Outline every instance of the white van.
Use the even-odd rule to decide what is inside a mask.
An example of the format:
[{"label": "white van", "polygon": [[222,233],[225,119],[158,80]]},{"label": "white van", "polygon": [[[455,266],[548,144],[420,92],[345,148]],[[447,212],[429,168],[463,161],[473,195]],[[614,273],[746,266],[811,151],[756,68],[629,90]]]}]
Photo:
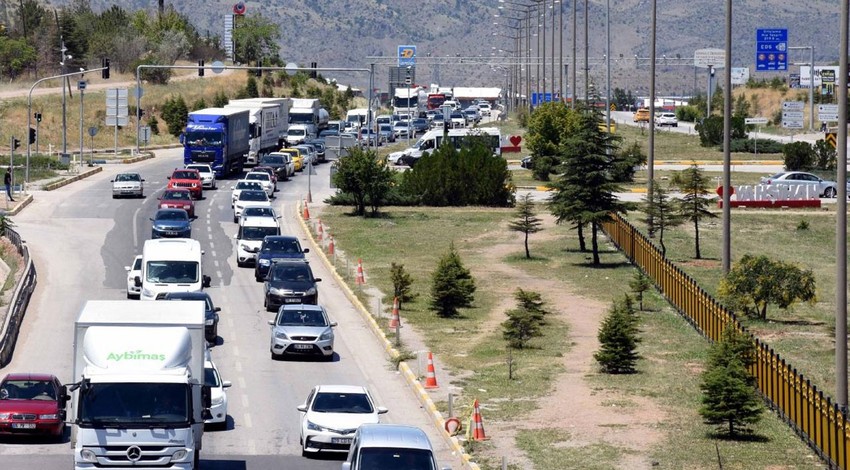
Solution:
[{"label": "white van", "polygon": [[156,300],[164,298],[166,292],[189,292],[198,291],[210,286],[211,278],[202,274],[202,258],[203,252],[197,240],[185,238],[155,239],[146,241],[143,250],[141,275],[136,278],[136,285],[141,287],[140,300]]},{"label": "white van", "polygon": [[[391,153],[388,157],[389,162],[397,165],[404,164],[412,159],[417,159],[421,157],[424,152],[432,152],[441,145],[443,141],[444,131],[441,129],[432,129],[427,132],[409,148],[402,151]],[[486,128],[470,128],[450,129],[448,132],[448,137],[456,149],[460,149],[465,141],[472,137],[481,137],[486,136],[488,142],[493,151],[493,156],[501,156],[501,136],[499,128],[491,127]]]},{"label": "white van", "polygon": [[242,219],[237,235],[235,236],[237,247],[237,266],[243,267],[256,262],[256,257],[259,250],[265,237],[278,235],[282,234],[276,217],[247,217]]},{"label": "white van", "polygon": [[[439,468],[430,441],[424,431],[416,427],[404,425],[390,424],[361,424],[356,431],[346,461],[342,463],[342,470],[431,469]],[[447,465],[442,470],[451,469]]]},{"label": "white van", "polygon": [[286,137],[286,142],[289,146],[303,143],[306,140],[311,137],[308,126],[301,124],[293,124],[289,126]]}]

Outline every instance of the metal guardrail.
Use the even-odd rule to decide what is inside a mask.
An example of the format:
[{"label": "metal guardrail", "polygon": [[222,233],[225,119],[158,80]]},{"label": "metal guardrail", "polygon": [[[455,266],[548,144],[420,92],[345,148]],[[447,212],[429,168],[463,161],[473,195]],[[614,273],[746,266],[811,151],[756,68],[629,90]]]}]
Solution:
[{"label": "metal guardrail", "polygon": [[35,267],[32,261],[27,247],[23,242],[17,232],[10,228],[6,228],[4,235],[13,243],[24,260],[22,277],[16,286],[9,305],[7,314],[0,330],[0,368],[5,367],[11,360],[21,324],[31,297],[37,282],[37,276]]},{"label": "metal guardrail", "polygon": [[823,459],[831,469],[850,469],[850,423],[846,414],[827,395],[763,341],[757,338],[744,327],[733,312],[728,310],[703,289],[697,282],[671,261],[662,256],[661,252],[646,236],[620,216],[614,214],[611,221],[602,224],[603,229],[610,239],[625,256],[651,279],[660,292],[696,330],[711,341],[718,341],[727,325],[732,325],[750,339],[756,347],[755,363],[750,367],[750,373],[755,377],[758,389],[766,402],[798,435],[801,439]]}]

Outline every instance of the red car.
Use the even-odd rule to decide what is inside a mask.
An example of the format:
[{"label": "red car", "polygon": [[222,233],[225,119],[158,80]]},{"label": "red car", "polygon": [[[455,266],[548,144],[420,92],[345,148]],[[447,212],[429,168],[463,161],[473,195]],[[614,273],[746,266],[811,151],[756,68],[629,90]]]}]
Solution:
[{"label": "red car", "polygon": [[46,374],[11,373],[7,375],[0,384],[0,435],[21,434],[31,435],[36,434],[53,436],[61,439],[64,433],[64,411],[60,406],[60,398],[63,392],[62,384],[54,375]]},{"label": "red car", "polygon": [[256,166],[250,171],[263,171],[269,174],[271,178],[273,185],[275,185],[275,190],[277,190],[276,188],[277,180],[277,176],[274,169],[268,166]]},{"label": "red car", "polygon": [[166,189],[159,199],[159,208],[163,209],[170,208],[182,209],[186,210],[190,218],[195,218],[195,205],[190,191],[186,189]]},{"label": "red car", "polygon": [[200,174],[197,170],[185,169],[175,169],[172,175],[169,178],[167,189],[186,189],[190,191],[194,199],[201,199],[202,195],[202,182]]}]

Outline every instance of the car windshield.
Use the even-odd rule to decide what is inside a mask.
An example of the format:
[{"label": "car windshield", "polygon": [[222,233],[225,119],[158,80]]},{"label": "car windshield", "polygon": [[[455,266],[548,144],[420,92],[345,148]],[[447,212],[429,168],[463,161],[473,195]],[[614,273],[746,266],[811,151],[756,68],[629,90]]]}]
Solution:
[{"label": "car windshield", "polygon": [[218,131],[190,131],[185,134],[185,142],[190,145],[205,146],[222,146],[222,133]]},{"label": "car windshield", "polygon": [[191,200],[191,194],[187,191],[165,191],[163,194],[162,199],[173,200]]},{"label": "car windshield", "polygon": [[265,181],[269,181],[269,178],[270,179],[268,174],[264,172],[261,173],[259,172],[255,173],[250,173],[245,176],[245,179],[252,180]]},{"label": "car windshield", "polygon": [[284,157],[280,156],[266,156],[261,159],[261,163],[264,164],[269,164],[280,165],[285,163],[284,161]]},{"label": "car windshield", "polygon": [[115,177],[115,181],[124,182],[137,182],[141,181],[141,179],[140,175],[136,174],[119,174]]},{"label": "car windshield", "polygon": [[261,190],[261,186],[258,182],[252,181],[241,181],[239,182],[238,182],[235,189],[239,189],[241,190],[248,189],[252,189]]},{"label": "car windshield", "polygon": [[394,469],[415,470],[435,470],[431,451],[423,449],[372,447],[362,448],[360,454],[359,469],[366,470]]},{"label": "car windshield", "polygon": [[172,176],[172,179],[198,179],[198,176],[196,172],[192,171],[175,171]]},{"label": "car windshield", "polygon": [[264,191],[248,190],[246,191],[241,191],[239,199],[242,201],[267,201],[268,198]]},{"label": "car windshield", "polygon": [[273,209],[269,207],[246,207],[241,214],[245,217],[259,216],[260,217],[275,217]]},{"label": "car windshield", "polygon": [[302,129],[289,129],[287,135],[292,136],[305,136],[306,134],[306,130]]},{"label": "car windshield", "polygon": [[328,325],[321,311],[317,310],[290,310],[286,309],[281,312],[276,325],[286,326],[324,327]]},{"label": "car windshield", "polygon": [[301,248],[297,241],[293,239],[273,239],[268,241],[263,245],[262,252],[271,252],[294,253],[301,253]]},{"label": "car windshield", "polygon": [[164,260],[160,261],[150,261],[146,263],[146,281],[156,283],[197,283],[199,278],[199,263],[192,261],[179,261]]},{"label": "car windshield", "polygon": [[272,273],[271,278],[272,281],[288,282],[307,282],[311,280],[311,277],[309,269],[306,265],[297,265],[295,266],[276,266]]},{"label": "car windshield", "polygon": [[381,126],[380,124],[380,129],[383,133],[385,131],[390,131],[392,130],[392,126],[388,124],[382,124]]},{"label": "car windshield", "polygon": [[[372,413],[373,409],[367,395],[363,393],[339,393],[321,392],[316,395],[311,411],[323,413]],[[381,468],[405,468],[407,467],[389,466]]]},{"label": "car windshield", "polygon": [[190,165],[186,168],[196,170],[200,173],[211,173],[211,169],[207,166],[203,165]]},{"label": "car windshield", "polygon": [[184,300],[187,301],[203,301],[205,304],[205,308],[207,311],[211,311],[214,309],[210,296],[202,294],[200,295],[194,292],[173,292],[167,294],[167,300],[178,301]]},{"label": "car windshield", "polygon": [[3,383],[2,387],[0,387],[0,397],[5,397],[10,400],[56,400],[56,391],[50,381],[28,380],[10,380]]},{"label": "car windshield", "polygon": [[205,367],[204,372],[204,384],[211,387],[219,387],[221,384],[220,378],[217,372],[214,368],[210,367]]},{"label": "car windshield", "polygon": [[188,220],[188,215],[185,211],[181,210],[170,210],[166,211],[159,211],[156,216],[154,220]]},{"label": "car windshield", "polygon": [[246,240],[263,240],[266,236],[277,235],[279,234],[279,230],[275,227],[254,227],[248,226],[242,228],[242,235],[241,239]]}]

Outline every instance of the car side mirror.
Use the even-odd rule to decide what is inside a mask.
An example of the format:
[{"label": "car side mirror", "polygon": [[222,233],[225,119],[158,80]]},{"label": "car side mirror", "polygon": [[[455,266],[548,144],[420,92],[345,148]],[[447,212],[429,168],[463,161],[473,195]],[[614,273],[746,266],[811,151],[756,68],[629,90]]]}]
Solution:
[{"label": "car side mirror", "polygon": [[110,182],[114,183],[115,181],[114,180],[110,180]]},{"label": "car side mirror", "polygon": [[62,409],[59,409],[57,414],[60,421],[64,422],[67,418],[67,414],[66,410]]},{"label": "car side mirror", "polygon": [[221,311],[221,307],[215,307],[214,310],[214,312],[219,312]]},{"label": "car side mirror", "polygon": [[206,288],[209,287],[210,287],[211,281],[211,277],[207,275],[203,275],[205,276],[202,276],[202,287]]},{"label": "car side mirror", "polygon": [[142,284],[140,276],[136,276],[134,279],[134,285],[137,287],[141,287],[142,285]]},{"label": "car side mirror", "polygon": [[307,407],[306,404],[301,404],[296,407],[298,411],[305,412],[307,411]]},{"label": "car side mirror", "polygon": [[141,182],[145,182],[146,180],[145,179],[141,179]]},{"label": "car side mirror", "polygon": [[310,251],[310,249],[308,248],[306,248],[301,251],[304,253],[309,253]]},{"label": "car side mirror", "polygon": [[126,266],[124,267],[125,271],[129,272],[131,269],[131,267],[130,266]]},{"label": "car side mirror", "polygon": [[223,381],[222,384],[222,388],[228,388],[232,386],[232,382],[230,381]]},{"label": "car side mirror", "polygon": [[314,282],[320,282],[323,280],[320,278],[314,278]]},{"label": "car side mirror", "polygon": [[377,407],[377,413],[380,414],[386,414],[389,410],[385,407]]},{"label": "car side mirror", "polygon": [[274,326],[275,324],[275,320],[268,320],[268,324]]},{"label": "car side mirror", "polygon": [[330,326],[333,327],[339,326],[338,325],[338,323],[334,321],[332,322],[330,322]]},{"label": "car side mirror", "polygon": [[167,176],[166,179],[170,180],[171,178],[171,176]]}]

